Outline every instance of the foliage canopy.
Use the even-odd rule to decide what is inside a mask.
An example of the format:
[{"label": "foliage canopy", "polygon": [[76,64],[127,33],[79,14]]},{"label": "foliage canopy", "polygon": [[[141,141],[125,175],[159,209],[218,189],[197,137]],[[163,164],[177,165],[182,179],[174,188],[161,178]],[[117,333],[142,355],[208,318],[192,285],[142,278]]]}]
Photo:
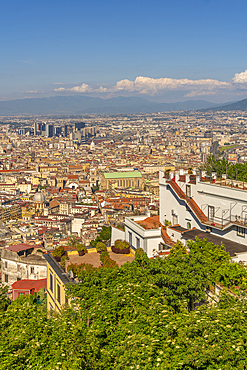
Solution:
[{"label": "foliage canopy", "polygon": [[205,296],[205,288],[219,280],[229,287],[234,287],[236,283],[245,289],[245,269],[233,263],[223,246],[218,247],[203,240],[189,243],[189,253],[183,253],[180,248],[166,259],[148,259],[145,253],[138,251],[134,261],[115,268],[88,269],[85,265],[78,273],[81,282],[68,287],[67,294],[76,297],[77,311],[67,307],[60,316],[53,315],[49,317],[27,297],[18,299],[9,306],[6,311],[0,312],[0,369],[68,369],[105,370],[139,369],[152,370],[156,368],[164,370],[180,370],[247,369],[247,300],[223,290],[218,305],[201,305],[195,309],[194,305],[196,301],[201,303]]}]

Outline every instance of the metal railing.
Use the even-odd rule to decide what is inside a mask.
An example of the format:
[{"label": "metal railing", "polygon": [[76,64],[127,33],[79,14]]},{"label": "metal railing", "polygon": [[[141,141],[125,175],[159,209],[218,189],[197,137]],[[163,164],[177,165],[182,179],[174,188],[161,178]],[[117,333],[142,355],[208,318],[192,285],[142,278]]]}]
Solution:
[{"label": "metal railing", "polygon": [[247,227],[247,217],[242,217],[238,215],[230,215],[232,216],[224,217],[219,217],[215,216],[211,218],[206,222],[205,223],[211,226],[215,226],[218,227],[223,228],[229,224],[234,224],[239,226],[243,226]]}]

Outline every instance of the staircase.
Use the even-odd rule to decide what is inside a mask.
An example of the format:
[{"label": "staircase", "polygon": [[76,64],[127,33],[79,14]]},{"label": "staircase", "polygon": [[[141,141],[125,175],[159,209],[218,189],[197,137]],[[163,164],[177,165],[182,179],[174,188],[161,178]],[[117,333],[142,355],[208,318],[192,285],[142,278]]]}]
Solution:
[{"label": "staircase", "polygon": [[193,210],[196,215],[200,220],[200,221],[207,222],[208,222],[208,218],[206,216],[202,211],[194,200],[195,199],[189,198],[188,203],[188,204],[192,210]]},{"label": "staircase", "polygon": [[166,244],[172,247],[175,243],[169,236],[166,230],[166,227],[162,227],[161,230],[161,235],[165,243]]},{"label": "staircase", "polygon": [[186,195],[177,183],[172,179],[173,180],[168,180],[167,182],[172,188],[175,191],[179,198],[185,200],[190,208],[196,216],[201,222],[208,222],[209,220],[194,200]]}]

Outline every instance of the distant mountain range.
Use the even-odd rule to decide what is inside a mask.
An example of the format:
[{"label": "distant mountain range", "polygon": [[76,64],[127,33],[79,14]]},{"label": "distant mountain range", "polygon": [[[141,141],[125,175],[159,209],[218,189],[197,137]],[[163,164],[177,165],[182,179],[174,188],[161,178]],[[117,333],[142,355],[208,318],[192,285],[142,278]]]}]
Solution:
[{"label": "distant mountain range", "polygon": [[209,107],[210,110],[225,111],[234,111],[236,110],[247,111],[247,99],[243,99],[243,100],[231,103],[228,103],[224,105],[220,106],[219,106],[216,108],[210,109]]},{"label": "distant mountain range", "polygon": [[80,95],[75,96],[58,96],[46,98],[30,98],[5,101],[0,101],[0,116],[7,115],[29,114],[40,115],[67,114],[85,114],[89,113],[104,114],[117,114],[140,113],[151,113],[177,111],[196,110],[216,107],[220,105],[202,100],[189,100],[184,102],[168,103],[159,103],[151,102],[143,98],[135,97],[121,97],[106,99],[96,98]]}]

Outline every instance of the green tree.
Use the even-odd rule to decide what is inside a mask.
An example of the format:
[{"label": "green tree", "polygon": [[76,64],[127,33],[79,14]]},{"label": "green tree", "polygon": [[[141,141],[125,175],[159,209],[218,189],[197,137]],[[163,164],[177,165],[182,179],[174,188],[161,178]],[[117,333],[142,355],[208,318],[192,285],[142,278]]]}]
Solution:
[{"label": "green tree", "polygon": [[52,253],[54,257],[62,257],[64,254],[64,248],[63,246],[59,246],[59,247],[55,249]]},{"label": "green tree", "polygon": [[72,235],[69,240],[68,243],[69,246],[76,249],[78,243],[80,243],[80,238],[79,240],[78,236],[74,235]]},{"label": "green tree", "polygon": [[108,227],[104,226],[103,226],[101,231],[99,235],[100,239],[100,240],[104,241],[108,241],[111,237],[111,226]]},{"label": "green tree", "polygon": [[8,288],[8,286],[3,287],[5,286],[0,285],[0,311],[5,311],[10,303],[10,299],[9,299],[7,294]]},{"label": "green tree", "polygon": [[102,242],[97,242],[96,247],[97,252],[103,252],[107,250],[106,245]]},{"label": "green tree", "polygon": [[182,241],[177,240],[177,243],[171,248],[169,256],[170,256],[170,258],[177,254],[186,254],[187,252],[186,246],[181,242]]},{"label": "green tree", "polygon": [[[81,282],[67,286],[67,295],[74,298],[74,307],[65,307],[59,315],[50,312],[49,317],[36,304],[32,296],[19,298],[10,304],[5,311],[0,311],[0,369],[17,370],[36,369],[79,370],[106,370],[139,369],[152,370],[158,368],[165,370],[246,370],[247,340],[247,301],[245,296],[234,294],[223,289],[215,305],[202,304],[203,292],[208,283],[218,278],[217,271],[225,271],[225,275],[221,274],[228,284],[228,278],[235,283],[235,276],[243,278],[242,265],[237,268],[222,246],[217,246],[204,240],[197,240],[189,243],[189,254],[177,252],[165,258],[149,259],[145,253],[138,251],[133,262],[124,264],[119,268],[94,268],[85,264],[81,266],[75,265]],[[200,300],[201,306],[192,308],[195,300]]]},{"label": "green tree", "polygon": [[78,252],[81,251],[85,251],[83,252],[87,253],[87,249],[85,245],[81,243],[77,242],[76,247],[76,248]]}]

